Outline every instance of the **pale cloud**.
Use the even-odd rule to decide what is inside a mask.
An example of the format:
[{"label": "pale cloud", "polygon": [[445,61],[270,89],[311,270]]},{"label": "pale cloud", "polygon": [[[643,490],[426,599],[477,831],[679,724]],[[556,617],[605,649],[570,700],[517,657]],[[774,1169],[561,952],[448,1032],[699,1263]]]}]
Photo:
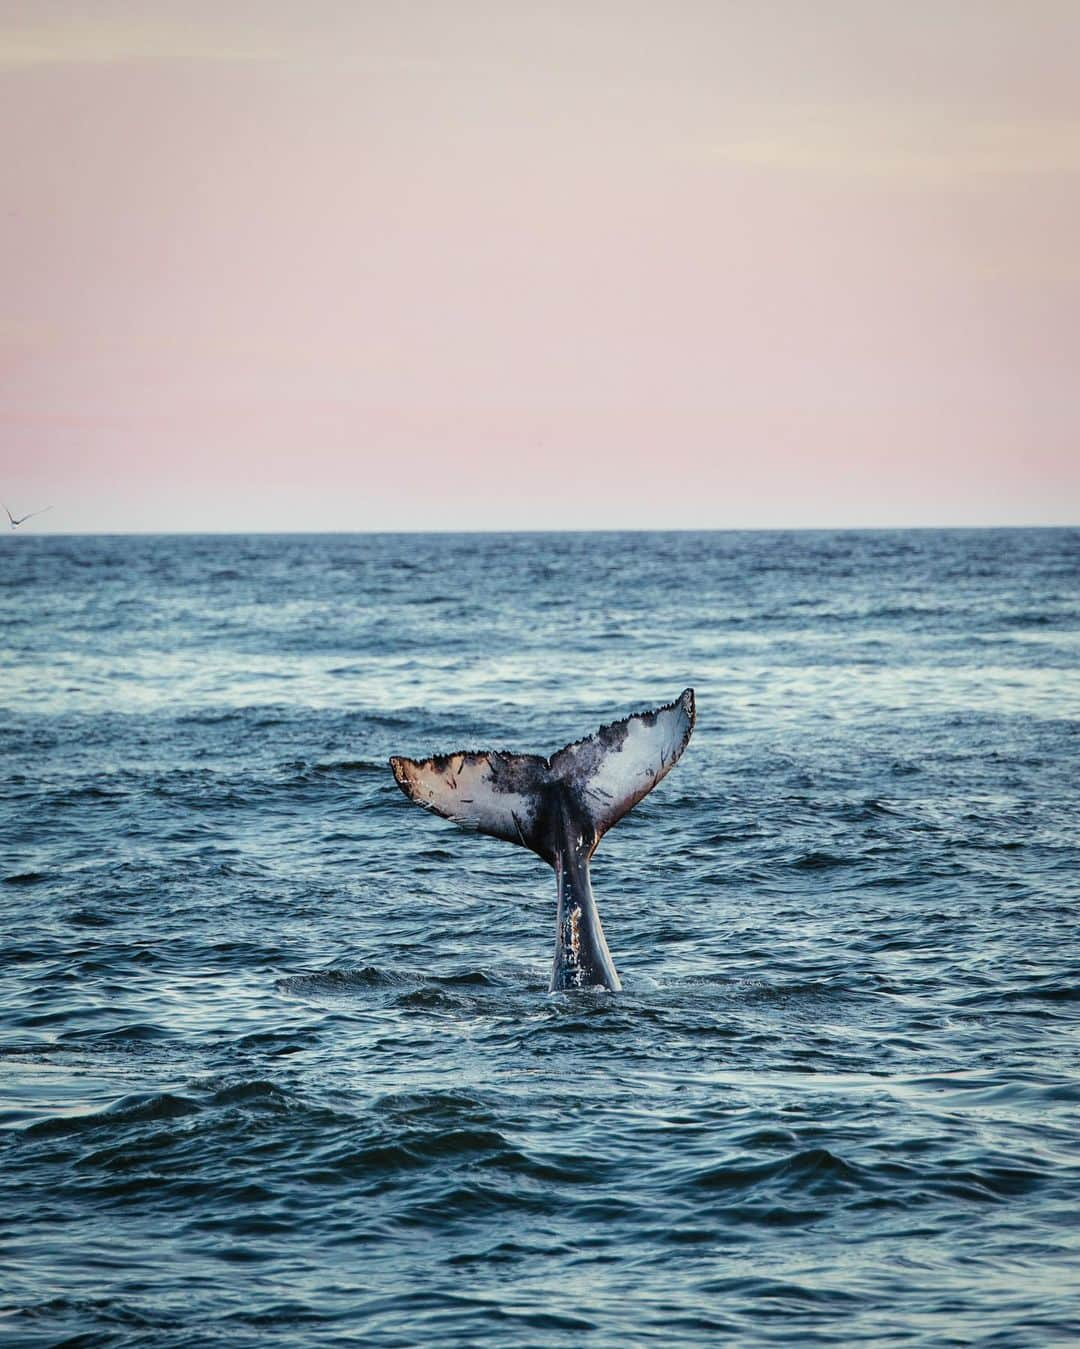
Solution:
[{"label": "pale cloud", "polygon": [[168,61],[255,62],[278,58],[280,49],[250,32],[231,33],[160,20],[91,21],[67,19],[50,23],[12,27],[0,32],[0,67],[13,69],[55,65],[103,65],[137,61]]},{"label": "pale cloud", "polygon": [[1022,121],[980,120],[955,108],[929,116],[903,107],[874,110],[846,108],[805,114],[798,124],[764,126],[761,131],[707,144],[706,153],[716,161],[815,174],[889,181],[899,185],[936,187],[976,183],[997,178],[1080,174],[1080,121]]},{"label": "pale cloud", "polygon": [[38,319],[0,314],[0,347],[11,349],[29,349],[42,347],[46,345],[55,332],[54,328]]}]

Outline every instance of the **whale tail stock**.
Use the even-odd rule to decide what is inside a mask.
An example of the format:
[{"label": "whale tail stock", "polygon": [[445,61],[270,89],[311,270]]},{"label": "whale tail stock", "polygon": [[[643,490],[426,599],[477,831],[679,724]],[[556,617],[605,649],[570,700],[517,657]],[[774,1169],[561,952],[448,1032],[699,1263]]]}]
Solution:
[{"label": "whale tail stock", "polygon": [[401,790],[419,805],[467,828],[528,847],[554,867],[570,841],[587,860],[605,833],[665,777],[684,751],[695,725],[694,689],[686,689],[675,702],[607,725],[585,739],[567,745],[549,758],[496,751],[455,753],[419,761],[397,756],[389,761]]}]

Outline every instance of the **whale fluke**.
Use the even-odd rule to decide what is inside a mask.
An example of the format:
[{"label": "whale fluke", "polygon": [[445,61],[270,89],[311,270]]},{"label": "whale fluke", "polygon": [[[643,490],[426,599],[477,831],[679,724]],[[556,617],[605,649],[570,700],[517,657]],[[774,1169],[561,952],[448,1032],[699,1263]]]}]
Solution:
[{"label": "whale fluke", "polygon": [[590,737],[567,746],[552,757],[549,772],[557,779],[577,785],[595,832],[594,849],[600,838],[654,788],[677,762],[689,741],[696,718],[694,691],[688,688],[674,703],[604,726]]},{"label": "whale fluke", "polygon": [[536,849],[534,838],[541,794],[551,777],[548,762],[538,756],[495,752],[458,752],[421,761],[395,756],[389,760],[399,787],[416,803],[464,827]]},{"label": "whale fluke", "polygon": [[619,986],[590,889],[588,863],[604,833],[656,786],[677,762],[692,735],[696,713],[693,689],[686,689],[675,702],[601,727],[595,734],[564,747],[548,759],[502,751],[463,751],[419,761],[395,755],[389,760],[399,787],[415,803],[463,826],[531,849],[556,869],[559,892],[559,925],[552,987]]}]

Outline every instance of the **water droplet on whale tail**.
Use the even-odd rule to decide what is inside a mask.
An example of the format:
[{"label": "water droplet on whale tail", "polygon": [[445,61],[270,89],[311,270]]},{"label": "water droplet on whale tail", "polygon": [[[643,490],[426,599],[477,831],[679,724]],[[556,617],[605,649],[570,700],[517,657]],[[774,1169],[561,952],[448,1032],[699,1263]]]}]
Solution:
[{"label": "water droplet on whale tail", "polygon": [[498,751],[462,751],[418,761],[394,755],[389,761],[400,788],[413,802],[462,826],[525,846],[551,862],[550,828],[553,802],[561,798],[592,827],[591,850],[606,832],[664,778],[682,754],[694,729],[696,713],[694,689],[686,689],[675,702],[604,726],[587,738],[568,745],[549,758]]}]

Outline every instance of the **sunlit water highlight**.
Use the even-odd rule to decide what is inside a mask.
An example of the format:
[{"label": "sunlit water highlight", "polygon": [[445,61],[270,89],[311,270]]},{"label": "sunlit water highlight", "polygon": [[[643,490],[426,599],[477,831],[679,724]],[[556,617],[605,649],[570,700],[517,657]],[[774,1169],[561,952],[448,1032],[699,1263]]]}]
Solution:
[{"label": "sunlit water highlight", "polygon": [[[542,1345],[713,1342],[1046,1345],[1080,1336],[1080,1079],[1077,819],[1080,815],[1080,534],[1073,530],[842,534],[3,539],[0,1062],[0,1339],[19,1345],[249,1344]],[[682,763],[601,845],[593,881],[625,993],[548,996],[555,883],[537,858],[422,815],[399,794],[385,757],[483,745],[548,752],[615,716],[672,698],[695,685],[700,724]]]}]

